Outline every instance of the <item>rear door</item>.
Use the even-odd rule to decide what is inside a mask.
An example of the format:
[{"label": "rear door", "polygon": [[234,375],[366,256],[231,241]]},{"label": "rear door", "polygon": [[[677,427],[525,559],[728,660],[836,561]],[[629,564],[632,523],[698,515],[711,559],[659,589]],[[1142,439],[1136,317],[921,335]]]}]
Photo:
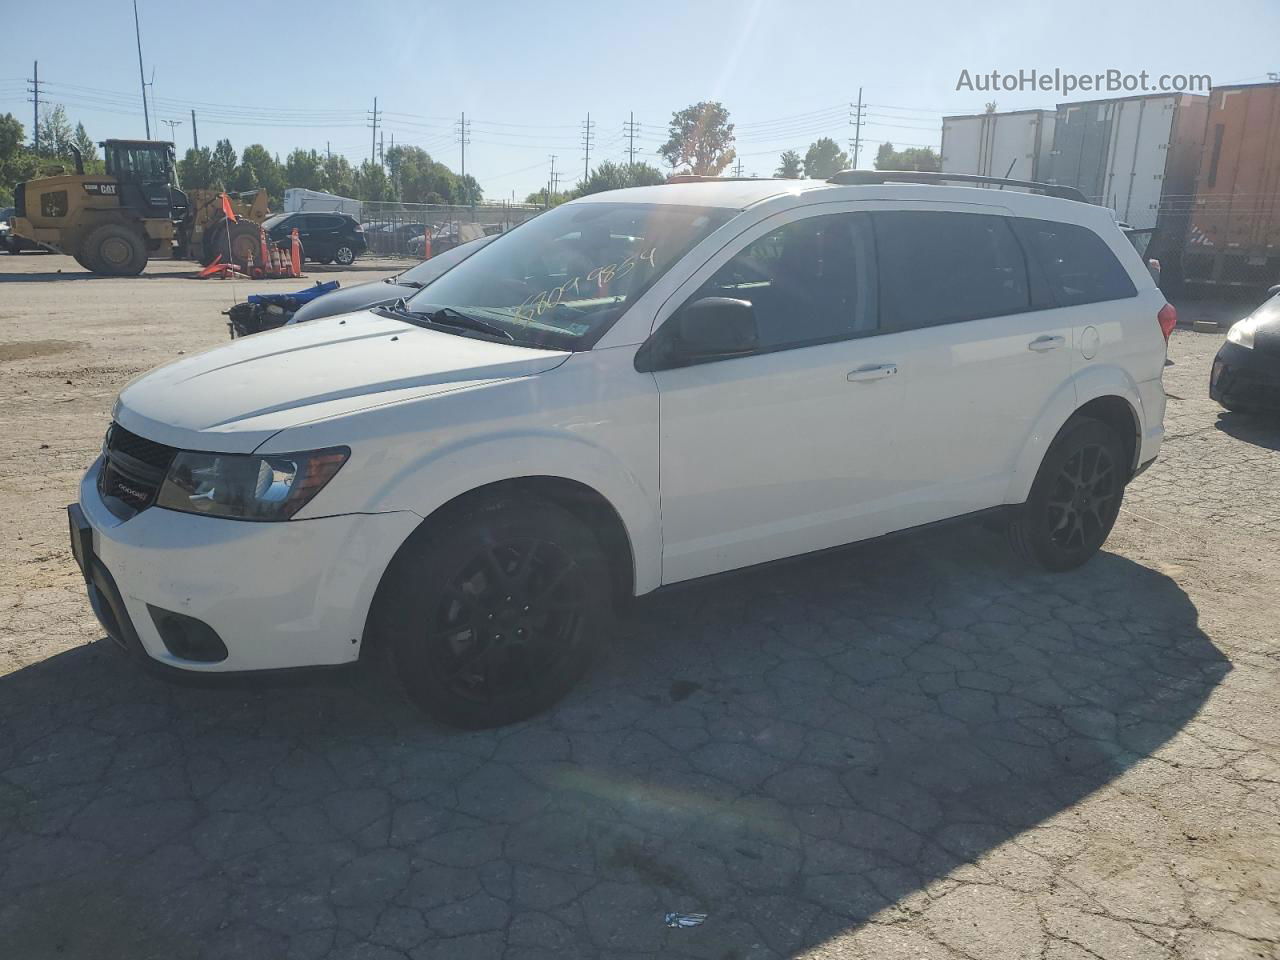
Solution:
[{"label": "rear door", "polygon": [[879,265],[882,326],[898,333],[906,402],[899,462],[904,526],[926,523],[1001,504],[1016,460],[1049,398],[1071,377],[1071,311],[1053,310],[1040,273],[1031,269],[1009,219],[1000,207],[987,212],[894,210],[874,213]]},{"label": "rear door", "polygon": [[309,214],[305,216],[306,224],[306,235],[302,238],[308,255],[317,258],[332,258],[336,246],[338,217],[327,214]]}]

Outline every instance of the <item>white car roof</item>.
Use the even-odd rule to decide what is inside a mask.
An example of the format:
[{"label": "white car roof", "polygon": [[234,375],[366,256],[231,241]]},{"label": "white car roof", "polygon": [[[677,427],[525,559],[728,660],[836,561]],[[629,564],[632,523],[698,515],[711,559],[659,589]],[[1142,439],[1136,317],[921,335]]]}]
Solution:
[{"label": "white car roof", "polygon": [[[711,180],[621,189],[594,194],[577,199],[572,203],[629,203],[666,204],[742,210],[768,200],[789,196],[805,202],[819,202],[847,200],[898,200],[923,202],[980,204],[1007,208],[1013,215],[1073,222],[1099,227],[1115,219],[1109,209],[1086,203],[1026,192],[1021,189],[900,182],[849,185],[833,184],[824,180],[763,179]],[[770,206],[787,206],[786,200]]]}]

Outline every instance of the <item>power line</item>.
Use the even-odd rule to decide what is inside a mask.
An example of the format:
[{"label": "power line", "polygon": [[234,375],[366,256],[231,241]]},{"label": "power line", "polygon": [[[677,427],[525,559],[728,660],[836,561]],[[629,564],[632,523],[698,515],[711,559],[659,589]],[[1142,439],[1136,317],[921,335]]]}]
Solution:
[{"label": "power line", "polygon": [[595,124],[591,121],[589,111],[583,125],[583,136],[582,140],[584,151],[584,171],[583,182],[584,186],[589,178],[589,163],[591,146],[594,135],[594,130]]},{"label": "power line", "polygon": [[33,118],[33,152],[39,154],[39,103],[40,83],[38,73],[38,61],[33,61],[33,77],[27,81],[33,86],[28,87],[28,92],[32,94],[30,102],[34,103]]},{"label": "power line", "polygon": [[854,136],[851,141],[852,163],[852,168],[857,170],[861,141],[861,131],[864,115],[864,106],[862,102],[863,89],[859,86],[857,105],[851,104],[850,124],[854,126]]}]

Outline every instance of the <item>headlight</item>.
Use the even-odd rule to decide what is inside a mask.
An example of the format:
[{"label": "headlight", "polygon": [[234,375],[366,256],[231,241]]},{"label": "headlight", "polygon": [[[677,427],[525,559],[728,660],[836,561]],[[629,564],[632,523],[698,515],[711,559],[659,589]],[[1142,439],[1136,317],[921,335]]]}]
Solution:
[{"label": "headlight", "polygon": [[1252,317],[1247,317],[1232,325],[1229,329],[1227,335],[1227,340],[1243,347],[1253,348],[1257,320]]},{"label": "headlight", "polygon": [[345,463],[351,452],[346,448],[332,448],[324,450],[268,456],[236,455],[181,451],[175,456],[157,497],[156,505],[177,511],[244,520],[273,521],[289,519],[318,493]]}]

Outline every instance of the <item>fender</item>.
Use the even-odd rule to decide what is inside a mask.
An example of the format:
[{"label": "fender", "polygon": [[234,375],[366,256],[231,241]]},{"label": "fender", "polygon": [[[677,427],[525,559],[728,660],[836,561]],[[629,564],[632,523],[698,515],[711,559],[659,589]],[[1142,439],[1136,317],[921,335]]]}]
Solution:
[{"label": "fender", "polygon": [[1090,401],[1105,396],[1119,396],[1128,403],[1137,421],[1139,439],[1144,421],[1142,403],[1137,383],[1123,367],[1107,364],[1093,364],[1078,371],[1051,396],[1024,442],[1010,479],[1004,502],[1010,504],[1023,503],[1029,495],[1031,486],[1047,451],[1064,424],[1081,407]]},{"label": "fender", "polygon": [[375,501],[413,511],[425,519],[448,502],[479,487],[506,480],[543,476],[575,481],[596,491],[614,508],[622,522],[632,549],[636,596],[654,590],[661,582],[661,545],[659,507],[656,490],[647,492],[642,482],[612,452],[573,432],[546,431],[510,431],[469,437],[451,445],[429,450],[425,456],[407,462],[372,496]]}]

